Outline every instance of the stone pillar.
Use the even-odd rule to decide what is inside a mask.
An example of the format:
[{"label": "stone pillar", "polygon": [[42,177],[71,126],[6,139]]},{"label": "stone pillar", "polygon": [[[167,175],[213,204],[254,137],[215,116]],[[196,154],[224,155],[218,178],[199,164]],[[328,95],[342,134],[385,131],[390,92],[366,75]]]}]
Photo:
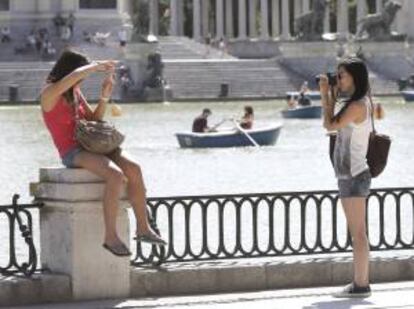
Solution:
[{"label": "stone pillar", "polygon": [[216,0],[216,37],[219,38],[224,38],[224,0]]},{"label": "stone pillar", "polygon": [[157,36],[159,33],[159,0],[151,0],[153,1],[149,1],[149,6],[150,22],[149,33]]},{"label": "stone pillar", "polygon": [[183,36],[184,36],[184,1],[186,0],[178,0],[178,35]]},{"label": "stone pillar", "polygon": [[376,12],[381,12],[381,11],[383,7],[383,1],[381,0],[376,0]]},{"label": "stone pillar", "polygon": [[262,0],[260,1],[261,17],[261,35],[262,39],[268,39],[269,37],[269,17],[268,4],[268,0]]},{"label": "stone pillar", "polygon": [[302,14],[302,0],[294,0],[293,4],[294,6],[294,17],[295,19],[300,15]]},{"label": "stone pillar", "polygon": [[256,22],[257,4],[257,0],[248,0],[249,6],[248,5],[249,15],[249,36],[252,37],[256,37],[257,35]]},{"label": "stone pillar", "polygon": [[282,0],[282,39],[287,40],[290,38],[290,34],[289,17],[289,0]]},{"label": "stone pillar", "polygon": [[226,7],[225,11],[226,19],[225,17],[226,27],[226,37],[229,38],[233,38],[234,36],[233,16],[233,0],[226,0],[225,3]]},{"label": "stone pillar", "polygon": [[406,7],[404,7],[404,9],[407,15],[406,16],[406,29],[408,38],[412,40],[413,38],[414,40],[414,1],[410,0],[408,1],[406,1]]},{"label": "stone pillar", "polygon": [[330,7],[329,3],[326,7],[324,19],[324,33],[329,33],[331,32],[330,27]]},{"label": "stone pillar", "polygon": [[302,13],[305,13],[310,11],[310,1],[308,0],[303,0],[302,7]]},{"label": "stone pillar", "polygon": [[238,0],[238,15],[239,13],[238,20],[238,35],[240,39],[246,39],[247,35],[247,24],[246,4],[246,0]]},{"label": "stone pillar", "polygon": [[209,1],[211,0],[202,0],[201,2],[202,8],[201,13],[202,11],[202,34],[204,38],[207,37],[210,32],[209,25]]},{"label": "stone pillar", "polygon": [[193,0],[193,39],[200,42],[201,40],[201,0]]},{"label": "stone pillar", "polygon": [[179,31],[178,30],[178,21],[179,17],[178,8],[178,1],[180,0],[170,0],[170,15],[171,13],[170,22],[170,35],[175,36],[177,36]]},{"label": "stone pillar", "polygon": [[358,0],[357,5],[357,22],[358,22],[367,15],[368,11],[367,4],[366,0]]},{"label": "stone pillar", "polygon": [[280,11],[279,7],[280,3],[280,0],[272,0],[272,36],[275,37],[279,37],[280,33]]},{"label": "stone pillar", "polygon": [[340,38],[345,38],[347,35],[349,31],[348,2],[349,1],[338,1],[337,4],[337,31]]},{"label": "stone pillar", "polygon": [[[71,279],[72,296],[74,300],[129,297],[130,291],[130,257],[116,257],[102,247],[104,236],[103,210],[102,201],[105,184],[102,179],[83,169],[48,168],[40,170],[40,182],[31,186],[31,194],[38,200],[44,202],[44,206],[40,211],[40,223],[41,257],[42,267],[48,269],[52,272],[68,275]],[[129,242],[129,223],[127,211],[125,207],[126,203],[122,200],[118,213],[117,229],[120,237],[128,246]],[[121,196],[125,197],[125,187]]]}]

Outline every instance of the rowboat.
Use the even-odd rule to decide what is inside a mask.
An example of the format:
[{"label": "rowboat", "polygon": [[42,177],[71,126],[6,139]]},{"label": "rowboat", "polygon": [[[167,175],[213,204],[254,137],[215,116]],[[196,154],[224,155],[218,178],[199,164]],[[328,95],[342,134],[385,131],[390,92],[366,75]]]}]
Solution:
[{"label": "rowboat", "polygon": [[305,106],[301,107],[299,106],[295,108],[291,109],[288,109],[281,111],[282,115],[283,118],[287,118],[310,119],[321,118],[322,112],[322,107],[319,105],[315,106]]},{"label": "rowboat", "polygon": [[175,134],[181,148],[206,148],[229,147],[253,146],[252,142],[245,133],[246,133],[260,146],[271,145],[275,145],[283,125],[279,124],[267,127],[248,130],[244,130],[244,133],[237,129],[232,129],[223,131],[203,133],[184,132]]},{"label": "rowboat", "polygon": [[[320,92],[318,91],[308,91],[304,93],[306,94],[304,95],[308,96],[311,100],[320,100],[321,98]],[[285,93],[287,97],[292,97],[296,99],[299,97],[299,92],[297,91],[290,91]]]},{"label": "rowboat", "polygon": [[414,100],[414,90],[403,90],[405,91],[401,91],[401,93],[404,98],[406,102],[413,102]]}]

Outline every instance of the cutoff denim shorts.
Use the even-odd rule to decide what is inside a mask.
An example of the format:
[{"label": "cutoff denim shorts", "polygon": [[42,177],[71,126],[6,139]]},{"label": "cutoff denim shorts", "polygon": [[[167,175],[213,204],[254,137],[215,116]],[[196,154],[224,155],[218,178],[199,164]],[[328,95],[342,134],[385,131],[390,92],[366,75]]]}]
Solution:
[{"label": "cutoff denim shorts", "polygon": [[371,180],[371,175],[369,170],[367,170],[354,177],[347,179],[338,179],[339,196],[340,198],[357,197],[366,197],[370,194]]},{"label": "cutoff denim shorts", "polygon": [[74,165],[74,159],[77,154],[83,150],[79,147],[75,147],[66,153],[62,158],[62,163],[65,167],[69,168],[73,168],[77,167]]}]

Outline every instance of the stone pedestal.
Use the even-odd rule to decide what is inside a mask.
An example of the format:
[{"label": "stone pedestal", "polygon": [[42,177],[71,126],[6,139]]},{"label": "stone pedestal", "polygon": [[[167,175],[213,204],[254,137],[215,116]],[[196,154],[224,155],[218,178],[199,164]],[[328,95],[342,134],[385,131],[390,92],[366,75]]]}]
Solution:
[{"label": "stone pedestal", "polygon": [[[126,257],[116,257],[102,247],[104,235],[103,210],[102,200],[105,184],[99,178],[85,170],[79,169],[51,168],[40,170],[40,182],[31,186],[31,194],[37,199],[44,202],[44,206],[40,212],[40,223],[41,257],[42,267],[49,270],[53,273],[59,273],[69,275],[71,279],[72,300],[128,297],[130,292],[130,259]],[[118,216],[118,233],[122,240],[129,245],[129,222],[126,207],[126,202],[121,201]],[[121,196],[125,198],[125,190]]]}]

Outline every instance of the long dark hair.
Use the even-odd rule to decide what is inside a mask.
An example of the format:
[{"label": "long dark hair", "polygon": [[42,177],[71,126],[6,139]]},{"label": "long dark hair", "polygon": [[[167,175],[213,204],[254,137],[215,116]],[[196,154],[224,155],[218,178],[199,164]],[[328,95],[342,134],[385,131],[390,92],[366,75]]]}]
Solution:
[{"label": "long dark hair", "polygon": [[252,106],[248,106],[250,105],[244,107],[245,114],[246,116],[249,115],[254,115],[254,112]]},{"label": "long dark hair", "polygon": [[345,101],[349,103],[354,101],[358,101],[365,97],[368,93],[370,88],[369,83],[368,70],[364,62],[360,58],[354,57],[350,57],[344,59],[340,61],[337,67],[338,71],[342,67],[348,73],[352,76],[354,82],[355,90],[349,99]]},{"label": "long dark hair", "polygon": [[[59,81],[71,73],[78,68],[86,65],[90,63],[89,59],[84,55],[80,53],[70,50],[66,50],[62,52],[62,53],[49,74],[47,78],[47,83],[54,83]],[[73,104],[74,99],[73,94],[73,87],[69,88],[63,95],[69,103]]]}]

